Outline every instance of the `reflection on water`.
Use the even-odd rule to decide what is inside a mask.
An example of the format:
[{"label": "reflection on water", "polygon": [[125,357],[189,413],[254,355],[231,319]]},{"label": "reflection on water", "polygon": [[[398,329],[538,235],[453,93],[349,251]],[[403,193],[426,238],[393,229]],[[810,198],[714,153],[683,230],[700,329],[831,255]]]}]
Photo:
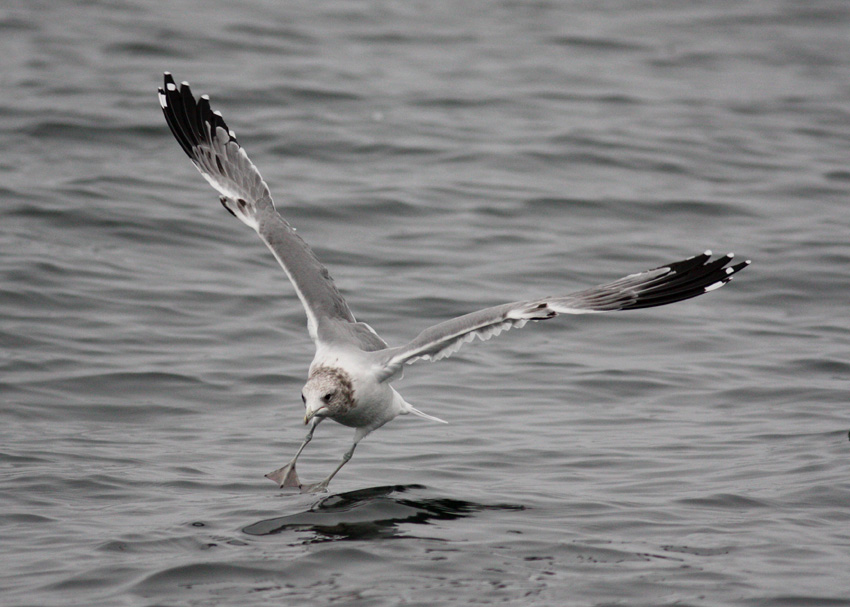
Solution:
[{"label": "reflection on water", "polygon": [[290,531],[311,531],[315,534],[306,543],[353,540],[387,539],[411,536],[398,528],[403,524],[426,525],[435,520],[453,520],[468,517],[485,510],[524,510],[522,505],[489,505],[449,498],[415,498],[405,494],[426,489],[423,485],[397,485],[368,488],[324,497],[305,512],[262,520],[242,528],[245,533],[251,535],[272,535]]}]

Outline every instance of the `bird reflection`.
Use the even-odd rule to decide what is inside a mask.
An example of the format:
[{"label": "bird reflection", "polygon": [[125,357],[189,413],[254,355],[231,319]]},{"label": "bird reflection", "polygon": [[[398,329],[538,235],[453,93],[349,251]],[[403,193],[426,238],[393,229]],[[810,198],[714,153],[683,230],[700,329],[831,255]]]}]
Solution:
[{"label": "bird reflection", "polygon": [[304,512],[259,521],[242,529],[245,534],[261,536],[280,534],[289,531],[307,531],[313,534],[305,543],[340,541],[409,538],[414,537],[400,529],[400,525],[427,525],[434,521],[447,521],[465,518],[486,510],[524,510],[522,505],[488,505],[450,498],[417,498],[406,494],[427,489],[421,485],[390,485],[363,489],[324,497]]}]

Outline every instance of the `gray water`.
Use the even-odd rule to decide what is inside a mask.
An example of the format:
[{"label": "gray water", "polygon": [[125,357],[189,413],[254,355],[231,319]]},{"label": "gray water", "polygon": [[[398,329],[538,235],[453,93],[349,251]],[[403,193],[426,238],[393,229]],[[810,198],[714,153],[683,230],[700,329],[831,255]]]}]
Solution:
[{"label": "gray water", "polygon": [[[14,0],[0,5],[0,600],[5,606],[371,605],[850,605],[850,512],[848,383],[850,323],[850,4],[842,0],[499,2],[58,1]],[[262,475],[286,462],[304,437],[299,393],[313,350],[299,303],[279,266],[255,235],[225,212],[168,131],[155,96],[165,69],[212,98],[270,184],[279,208],[327,264],[356,315],[396,345],[431,324],[490,304],[575,290],[711,249],[754,260],[729,286],[699,299],[649,311],[554,319],[464,349],[448,361],[414,364],[396,386],[413,405],[451,422],[448,426],[402,417],[369,437],[323,496],[280,491]],[[298,465],[303,480],[318,480],[333,467],[350,440],[351,429],[324,423]]]}]

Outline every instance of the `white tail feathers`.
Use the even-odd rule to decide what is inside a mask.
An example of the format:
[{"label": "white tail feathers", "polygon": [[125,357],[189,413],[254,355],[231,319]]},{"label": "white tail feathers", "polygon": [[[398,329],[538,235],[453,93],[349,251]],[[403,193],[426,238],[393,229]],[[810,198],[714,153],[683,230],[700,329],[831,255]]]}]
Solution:
[{"label": "white tail feathers", "polygon": [[421,411],[417,409],[406,403],[408,406],[407,412],[428,420],[437,422],[445,424],[448,424],[448,422],[439,418],[432,416]]}]

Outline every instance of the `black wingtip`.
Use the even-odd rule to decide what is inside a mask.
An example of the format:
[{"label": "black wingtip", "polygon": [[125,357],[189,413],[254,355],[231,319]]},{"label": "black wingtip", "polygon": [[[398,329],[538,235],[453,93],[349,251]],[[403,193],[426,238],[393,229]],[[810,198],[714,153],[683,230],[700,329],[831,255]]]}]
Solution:
[{"label": "black wingtip", "polygon": [[[177,85],[171,72],[163,72],[163,86],[158,89],[159,100],[167,123],[173,134],[184,151],[197,166],[198,162],[198,146],[211,144],[217,138],[221,137],[226,143],[231,141],[239,145],[234,133],[226,124],[220,112],[211,109],[208,95],[202,95],[196,99],[188,82],[184,81]],[[223,168],[219,165],[219,171],[223,173]],[[223,136],[218,129],[225,131]]]},{"label": "black wingtip", "polygon": [[707,250],[706,253],[661,267],[670,269],[668,273],[651,281],[637,291],[636,298],[621,309],[637,309],[660,306],[692,298],[717,289],[731,281],[733,276],[751,263],[749,260],[729,266],[735,254],[729,253],[711,261],[711,253]]},{"label": "black wingtip", "polygon": [[162,108],[166,121],[173,134],[184,151],[188,156],[194,160],[192,149],[194,144],[191,129],[182,121],[183,107],[182,99],[178,89],[170,74],[166,73],[164,77],[164,86],[158,90],[160,104]]}]

